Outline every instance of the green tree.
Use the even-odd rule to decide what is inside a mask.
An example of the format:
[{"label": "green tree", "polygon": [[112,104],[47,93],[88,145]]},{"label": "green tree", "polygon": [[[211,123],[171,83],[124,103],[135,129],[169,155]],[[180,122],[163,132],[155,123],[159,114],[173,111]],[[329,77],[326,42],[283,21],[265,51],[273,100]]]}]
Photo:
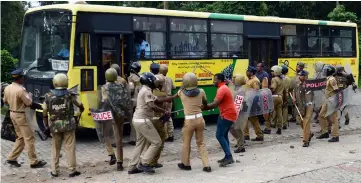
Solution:
[{"label": "green tree", "polygon": [[4,82],[11,82],[11,75],[8,73],[10,72],[14,69],[16,64],[17,64],[18,60],[12,57],[12,55],[6,50],[1,50],[1,81]]},{"label": "green tree", "polygon": [[1,2],[1,49],[3,49],[7,50],[16,57],[18,56],[19,47],[20,43],[21,33],[22,28],[23,18],[25,12],[24,8],[26,3],[19,1],[3,1],[5,2]]},{"label": "green tree", "polygon": [[343,5],[339,5],[331,11],[327,16],[330,20],[334,21],[338,21],[343,22],[350,21],[356,23],[358,22],[358,19],[356,13],[351,12],[347,11]]}]

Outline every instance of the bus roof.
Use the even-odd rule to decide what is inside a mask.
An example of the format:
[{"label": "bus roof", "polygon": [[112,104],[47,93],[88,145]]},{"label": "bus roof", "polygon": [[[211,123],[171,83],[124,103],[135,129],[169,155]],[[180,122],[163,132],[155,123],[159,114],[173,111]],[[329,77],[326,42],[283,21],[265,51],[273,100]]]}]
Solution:
[{"label": "bus roof", "polygon": [[102,5],[80,4],[56,4],[54,5],[42,6],[34,8],[27,10],[26,14],[37,11],[49,9],[65,9],[70,10],[74,12],[91,12],[114,13],[130,14],[149,15],[169,16],[180,17],[203,18],[209,19],[230,20],[250,21],[282,23],[299,24],[322,25],[331,26],[357,27],[357,23],[340,22],[319,20],[301,19],[289,18],[285,18],[265,16],[242,15],[230,14],[213,13],[203,12],[182,11],[174,10],[169,10],[150,8],[140,8],[132,7],[114,6]]}]

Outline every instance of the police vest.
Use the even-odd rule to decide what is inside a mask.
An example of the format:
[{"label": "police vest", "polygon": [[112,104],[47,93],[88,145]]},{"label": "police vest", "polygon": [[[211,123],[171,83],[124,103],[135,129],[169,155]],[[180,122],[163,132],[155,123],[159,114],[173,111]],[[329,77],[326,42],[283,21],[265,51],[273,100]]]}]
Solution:
[{"label": "police vest", "polygon": [[45,101],[47,105],[49,114],[49,125],[51,132],[64,132],[68,131],[73,130],[76,128],[76,123],[74,117],[74,109],[72,99],[73,96],[69,93],[66,94],[61,96],[57,96],[52,93],[51,93],[46,97]]},{"label": "police vest", "polygon": [[339,89],[343,90],[343,89],[347,88],[348,84],[347,83],[347,78],[345,76],[341,75],[336,75],[335,78],[337,82],[337,84],[339,88]]}]

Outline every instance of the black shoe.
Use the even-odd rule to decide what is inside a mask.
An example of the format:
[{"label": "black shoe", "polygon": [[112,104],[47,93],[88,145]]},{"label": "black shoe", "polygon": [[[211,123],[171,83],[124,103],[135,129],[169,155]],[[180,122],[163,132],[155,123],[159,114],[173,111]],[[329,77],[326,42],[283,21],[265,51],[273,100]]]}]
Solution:
[{"label": "black shoe", "polygon": [[224,159],[224,161],[220,163],[220,167],[225,167],[230,164],[233,164],[234,162],[233,157],[228,158]]},{"label": "black shoe", "polygon": [[286,124],[285,126],[284,124],[283,129],[286,130],[287,128]]},{"label": "black shoe", "polygon": [[32,165],[30,165],[30,168],[41,168],[48,163],[44,161],[38,161],[36,164]]},{"label": "black shoe", "polygon": [[293,122],[297,121],[296,120],[296,118],[292,118],[288,121]]},{"label": "black shoe", "polygon": [[250,137],[248,136],[244,136],[245,141],[246,140],[250,140]]},{"label": "black shoe", "polygon": [[240,147],[238,148],[233,152],[236,153],[241,153],[245,152],[245,148],[244,147]]},{"label": "black shoe", "polygon": [[316,138],[318,139],[322,139],[329,138],[329,133],[326,133],[322,134],[318,137]]},{"label": "black shoe", "polygon": [[159,168],[163,167],[163,165],[159,163],[154,164],[156,165],[151,165],[152,168]]},{"label": "black shoe", "polygon": [[138,168],[137,168],[131,170],[130,171],[129,169],[128,174],[136,174],[144,172],[140,169]]},{"label": "black shoe", "polygon": [[127,143],[133,146],[137,145],[136,144],[136,142],[135,141],[131,141]]},{"label": "black shoe", "polygon": [[221,163],[226,159],[224,158],[222,159],[217,161],[217,163]]},{"label": "black shoe", "polygon": [[123,171],[124,169],[122,165],[124,164],[121,162],[117,162],[117,171]]},{"label": "black shoe", "polygon": [[178,167],[182,170],[186,170],[190,171],[191,170],[191,166],[186,166],[182,163],[178,163]]},{"label": "black shoe", "polygon": [[72,177],[79,176],[81,173],[77,171],[74,172],[69,174],[69,177]]},{"label": "black shoe", "polygon": [[309,138],[309,142],[310,142],[314,135],[312,132]]},{"label": "black shoe", "polygon": [[169,137],[164,141],[169,142],[173,142],[174,141],[174,137]]},{"label": "black shoe", "polygon": [[263,131],[264,134],[271,134],[271,130],[265,129]]},{"label": "black shoe", "polygon": [[349,125],[349,119],[346,119],[345,124],[345,125]]},{"label": "black shoe", "polygon": [[110,156],[109,165],[114,165],[116,163],[116,159],[115,155],[108,155]]},{"label": "black shoe", "polygon": [[6,162],[12,166],[19,167],[21,167],[21,163],[20,165],[16,160],[7,160]]},{"label": "black shoe", "polygon": [[276,126],[277,125],[271,124],[271,128],[275,128]]},{"label": "black shoe", "polygon": [[146,165],[140,164],[139,167],[143,172],[148,173],[155,173],[154,169],[148,165]]},{"label": "black shoe", "polygon": [[309,142],[305,142],[302,147],[309,147]]},{"label": "black shoe", "polygon": [[52,172],[50,173],[52,177],[58,177],[59,176],[58,173],[54,173]]},{"label": "black shoe", "polygon": [[339,142],[339,137],[332,137],[332,138],[327,141],[329,142]]},{"label": "black shoe", "polygon": [[257,137],[253,139],[250,140],[253,141],[264,141],[264,138],[262,137]]},{"label": "black shoe", "polygon": [[331,130],[328,130],[328,133],[331,134]]},{"label": "black shoe", "polygon": [[282,133],[281,127],[280,129],[279,127],[276,133],[276,134],[281,135]]},{"label": "black shoe", "polygon": [[211,172],[211,170],[212,172],[211,167],[204,167],[203,170],[205,172]]},{"label": "black shoe", "polygon": [[112,144],[110,145],[114,148],[116,148],[116,144]]}]

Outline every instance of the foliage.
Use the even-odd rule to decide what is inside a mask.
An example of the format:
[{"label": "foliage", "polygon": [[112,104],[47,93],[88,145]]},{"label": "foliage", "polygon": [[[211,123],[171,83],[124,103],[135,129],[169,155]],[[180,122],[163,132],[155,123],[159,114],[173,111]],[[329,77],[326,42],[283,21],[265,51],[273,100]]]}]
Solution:
[{"label": "foliage", "polygon": [[25,13],[24,6],[25,8],[25,3],[20,1],[3,1],[5,2],[1,2],[1,49],[5,49],[10,51],[10,53],[17,57],[18,55],[19,48],[21,35],[22,26],[24,13]]},{"label": "foliage", "polygon": [[13,58],[11,54],[6,50],[1,50],[1,82],[10,82],[11,80],[11,75],[9,73],[14,70],[15,66],[18,61],[17,59]]},{"label": "foliage", "polygon": [[349,21],[357,23],[358,19],[356,13],[346,11],[345,7],[342,5],[338,5],[328,14],[328,18],[333,21],[339,21],[344,22]]}]

